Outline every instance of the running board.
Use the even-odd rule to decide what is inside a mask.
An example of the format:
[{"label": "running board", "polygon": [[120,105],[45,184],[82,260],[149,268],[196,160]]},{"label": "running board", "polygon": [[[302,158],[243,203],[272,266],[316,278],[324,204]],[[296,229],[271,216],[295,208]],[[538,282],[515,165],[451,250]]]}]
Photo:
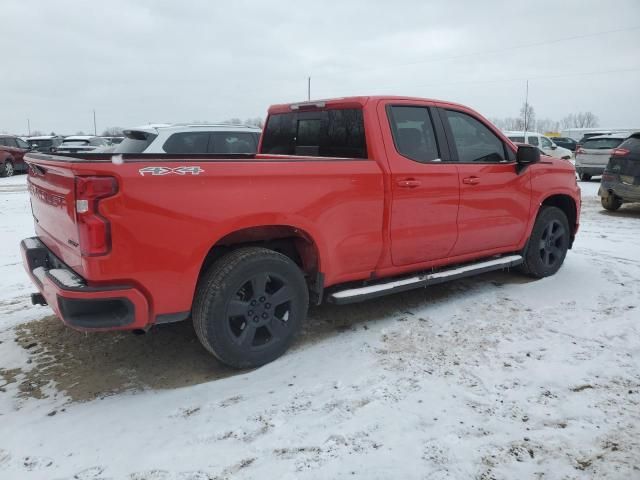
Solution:
[{"label": "running board", "polygon": [[402,278],[397,280],[334,292],[328,296],[328,301],[337,304],[348,304],[381,296],[436,284],[487,272],[509,268],[523,263],[523,257],[519,255],[511,255],[480,262],[458,266],[437,272]]}]

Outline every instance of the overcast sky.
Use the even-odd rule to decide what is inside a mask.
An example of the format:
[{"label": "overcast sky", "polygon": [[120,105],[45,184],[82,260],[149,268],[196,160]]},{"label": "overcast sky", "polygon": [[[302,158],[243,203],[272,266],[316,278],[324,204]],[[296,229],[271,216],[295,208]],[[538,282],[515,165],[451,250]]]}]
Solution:
[{"label": "overcast sky", "polygon": [[269,104],[306,99],[306,76],[312,76],[312,98],[375,94],[409,95],[459,101],[490,117],[517,116],[525,94],[525,78],[529,78],[529,97],[538,117],[559,119],[569,113],[590,110],[599,117],[601,126],[640,127],[640,1],[494,1],[354,0],[330,1],[272,0],[266,1],[112,0],[106,1],[1,0],[0,131],[25,134],[29,118],[32,130],[69,134],[93,130],[92,109],[96,109],[98,132],[109,126],[129,127],[152,122],[217,121],[232,118],[264,117]]}]

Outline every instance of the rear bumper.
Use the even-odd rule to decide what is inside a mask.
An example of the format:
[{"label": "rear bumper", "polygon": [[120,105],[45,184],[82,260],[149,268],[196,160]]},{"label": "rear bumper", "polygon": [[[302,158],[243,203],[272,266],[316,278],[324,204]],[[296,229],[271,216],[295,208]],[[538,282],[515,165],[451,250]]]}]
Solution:
[{"label": "rear bumper", "polygon": [[128,330],[145,328],[149,323],[149,303],[141,291],[132,286],[121,285],[113,286],[91,286],[83,279],[58,259],[37,237],[25,239],[21,243],[21,250],[25,269],[48,304],[64,323],[75,329],[87,331],[114,330]]},{"label": "rear bumper", "polygon": [[586,174],[596,176],[602,175],[604,171],[606,166],[590,166],[576,165],[575,167],[578,174]]},{"label": "rear bumper", "polygon": [[600,186],[598,193],[599,197],[607,196],[610,192],[624,201],[629,202],[640,202],[640,184],[636,185],[631,185],[618,181],[611,181],[603,180]]}]

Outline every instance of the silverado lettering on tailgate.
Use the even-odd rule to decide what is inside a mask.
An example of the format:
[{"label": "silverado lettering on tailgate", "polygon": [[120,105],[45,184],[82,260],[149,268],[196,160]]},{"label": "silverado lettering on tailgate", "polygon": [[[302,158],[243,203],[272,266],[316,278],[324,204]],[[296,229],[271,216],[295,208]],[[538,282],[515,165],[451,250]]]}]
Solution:
[{"label": "silverado lettering on tailgate", "polygon": [[189,174],[194,175],[198,175],[205,171],[199,166],[187,166],[172,168],[168,167],[156,166],[150,166],[142,168],[138,171],[142,176],[149,175],[157,176],[173,174],[180,175],[185,175]]},{"label": "silverado lettering on tailgate", "polygon": [[32,184],[29,184],[29,189],[32,195],[38,198],[42,202],[52,206],[61,208],[65,206],[66,202],[64,196],[57,195],[46,191]]}]

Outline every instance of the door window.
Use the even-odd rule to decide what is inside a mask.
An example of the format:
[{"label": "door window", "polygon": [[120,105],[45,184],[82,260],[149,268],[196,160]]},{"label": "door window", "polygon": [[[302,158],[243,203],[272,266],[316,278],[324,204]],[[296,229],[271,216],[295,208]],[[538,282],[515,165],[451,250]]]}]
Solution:
[{"label": "door window", "polygon": [[467,163],[482,162],[483,163],[495,163],[505,161],[505,148],[503,142],[487,127],[479,121],[469,115],[461,112],[450,110],[446,110],[446,115],[453,137],[453,141],[458,153],[458,158],[460,162]]},{"label": "door window", "polygon": [[539,143],[538,138],[539,137],[531,135],[533,136],[528,136],[528,140],[527,143],[534,146],[539,146]]},{"label": "door window", "polygon": [[212,134],[212,141],[209,142],[209,153],[220,154],[255,154],[257,146],[255,141],[255,137],[252,133],[234,132],[216,132]]},{"label": "door window", "polygon": [[401,155],[410,159],[422,163],[440,160],[439,150],[434,129],[428,107],[402,106],[391,106],[388,114],[396,149]]},{"label": "door window", "polygon": [[552,143],[548,138],[543,136],[544,137],[540,137],[541,144],[541,148],[544,149],[551,149],[552,147]]},{"label": "door window", "polygon": [[171,135],[162,147],[165,152],[171,154],[207,154],[210,132],[183,132]]}]

